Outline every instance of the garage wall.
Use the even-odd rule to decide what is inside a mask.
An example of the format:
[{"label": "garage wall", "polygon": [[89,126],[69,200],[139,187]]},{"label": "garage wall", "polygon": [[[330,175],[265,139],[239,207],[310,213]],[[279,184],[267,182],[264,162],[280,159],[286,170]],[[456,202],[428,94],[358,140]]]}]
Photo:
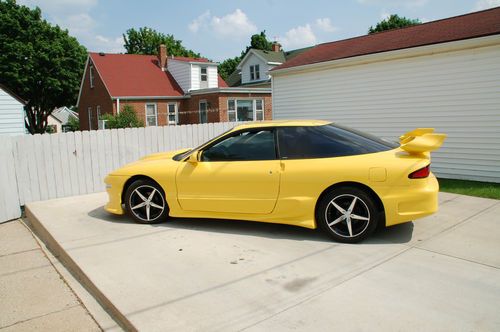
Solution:
[{"label": "garage wall", "polygon": [[449,136],[442,148],[433,154],[433,171],[441,177],[496,182],[500,181],[500,45],[481,48],[331,69],[293,74],[277,74],[273,79],[273,119],[299,119],[308,118],[332,120],[389,139],[396,139],[403,133],[417,127],[435,127],[438,132],[444,132]]}]

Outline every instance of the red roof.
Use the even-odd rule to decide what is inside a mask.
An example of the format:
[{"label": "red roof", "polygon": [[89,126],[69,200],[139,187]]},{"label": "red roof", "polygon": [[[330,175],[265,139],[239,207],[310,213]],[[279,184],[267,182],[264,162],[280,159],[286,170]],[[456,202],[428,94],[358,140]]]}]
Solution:
[{"label": "red roof", "polygon": [[340,59],[389,51],[448,42],[492,35],[500,34],[500,6],[487,10],[473,13],[440,20],[404,28],[391,30],[344,40],[321,44],[293,58],[279,66],[275,67],[272,71],[287,68]]},{"label": "red roof", "polygon": [[224,81],[220,75],[218,75],[218,87],[223,87],[221,88],[228,87],[227,83]]},{"label": "red roof", "polygon": [[[160,69],[158,65],[158,58],[153,55],[144,55],[122,54],[95,53],[91,52],[89,55],[101,78],[104,82],[112,97],[139,96],[164,96],[175,97],[184,95],[183,91],[169,72],[165,72]],[[182,61],[205,62],[210,62],[206,59],[196,58],[175,57],[174,59]],[[227,84],[219,77],[219,87],[227,87]]]}]

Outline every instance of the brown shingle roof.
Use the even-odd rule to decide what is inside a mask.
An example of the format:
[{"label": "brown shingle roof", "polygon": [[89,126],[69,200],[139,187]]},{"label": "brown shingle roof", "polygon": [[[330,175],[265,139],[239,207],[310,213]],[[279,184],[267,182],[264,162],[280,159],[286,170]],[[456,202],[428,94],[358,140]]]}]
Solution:
[{"label": "brown shingle roof", "polygon": [[307,51],[274,68],[272,71],[293,67],[322,62],[402,49],[486,36],[500,34],[500,6],[491,9],[449,18],[404,28],[391,30],[373,34],[318,45]]}]

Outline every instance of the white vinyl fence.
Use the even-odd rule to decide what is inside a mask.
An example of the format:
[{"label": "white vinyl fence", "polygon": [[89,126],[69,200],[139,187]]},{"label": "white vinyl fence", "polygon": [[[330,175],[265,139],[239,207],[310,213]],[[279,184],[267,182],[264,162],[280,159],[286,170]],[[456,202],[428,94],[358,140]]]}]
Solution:
[{"label": "white vinyl fence", "polygon": [[37,135],[10,136],[0,136],[0,222],[18,218],[21,214],[20,206],[30,202],[105,191],[103,179],[110,171],[149,154],[190,147],[195,147],[235,126],[238,123],[211,123],[207,124],[104,130]]}]

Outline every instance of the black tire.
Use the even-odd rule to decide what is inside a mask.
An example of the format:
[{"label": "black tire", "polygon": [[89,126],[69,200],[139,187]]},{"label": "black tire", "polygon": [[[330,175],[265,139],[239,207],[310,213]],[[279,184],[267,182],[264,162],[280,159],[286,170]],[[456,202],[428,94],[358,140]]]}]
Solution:
[{"label": "black tire", "polygon": [[144,179],[140,179],[132,183],[127,189],[124,196],[126,210],[131,217],[137,222],[143,224],[154,224],[162,222],[166,220],[168,216],[169,210],[163,189],[156,183],[152,181]]},{"label": "black tire", "polygon": [[[318,204],[316,214],[316,220],[319,226],[331,236],[336,241],[346,243],[357,243],[367,238],[376,228],[380,218],[380,214],[377,210],[373,197],[369,194],[362,190],[354,187],[339,187],[328,191],[321,199]],[[353,211],[349,211],[349,209],[354,201]]]}]

